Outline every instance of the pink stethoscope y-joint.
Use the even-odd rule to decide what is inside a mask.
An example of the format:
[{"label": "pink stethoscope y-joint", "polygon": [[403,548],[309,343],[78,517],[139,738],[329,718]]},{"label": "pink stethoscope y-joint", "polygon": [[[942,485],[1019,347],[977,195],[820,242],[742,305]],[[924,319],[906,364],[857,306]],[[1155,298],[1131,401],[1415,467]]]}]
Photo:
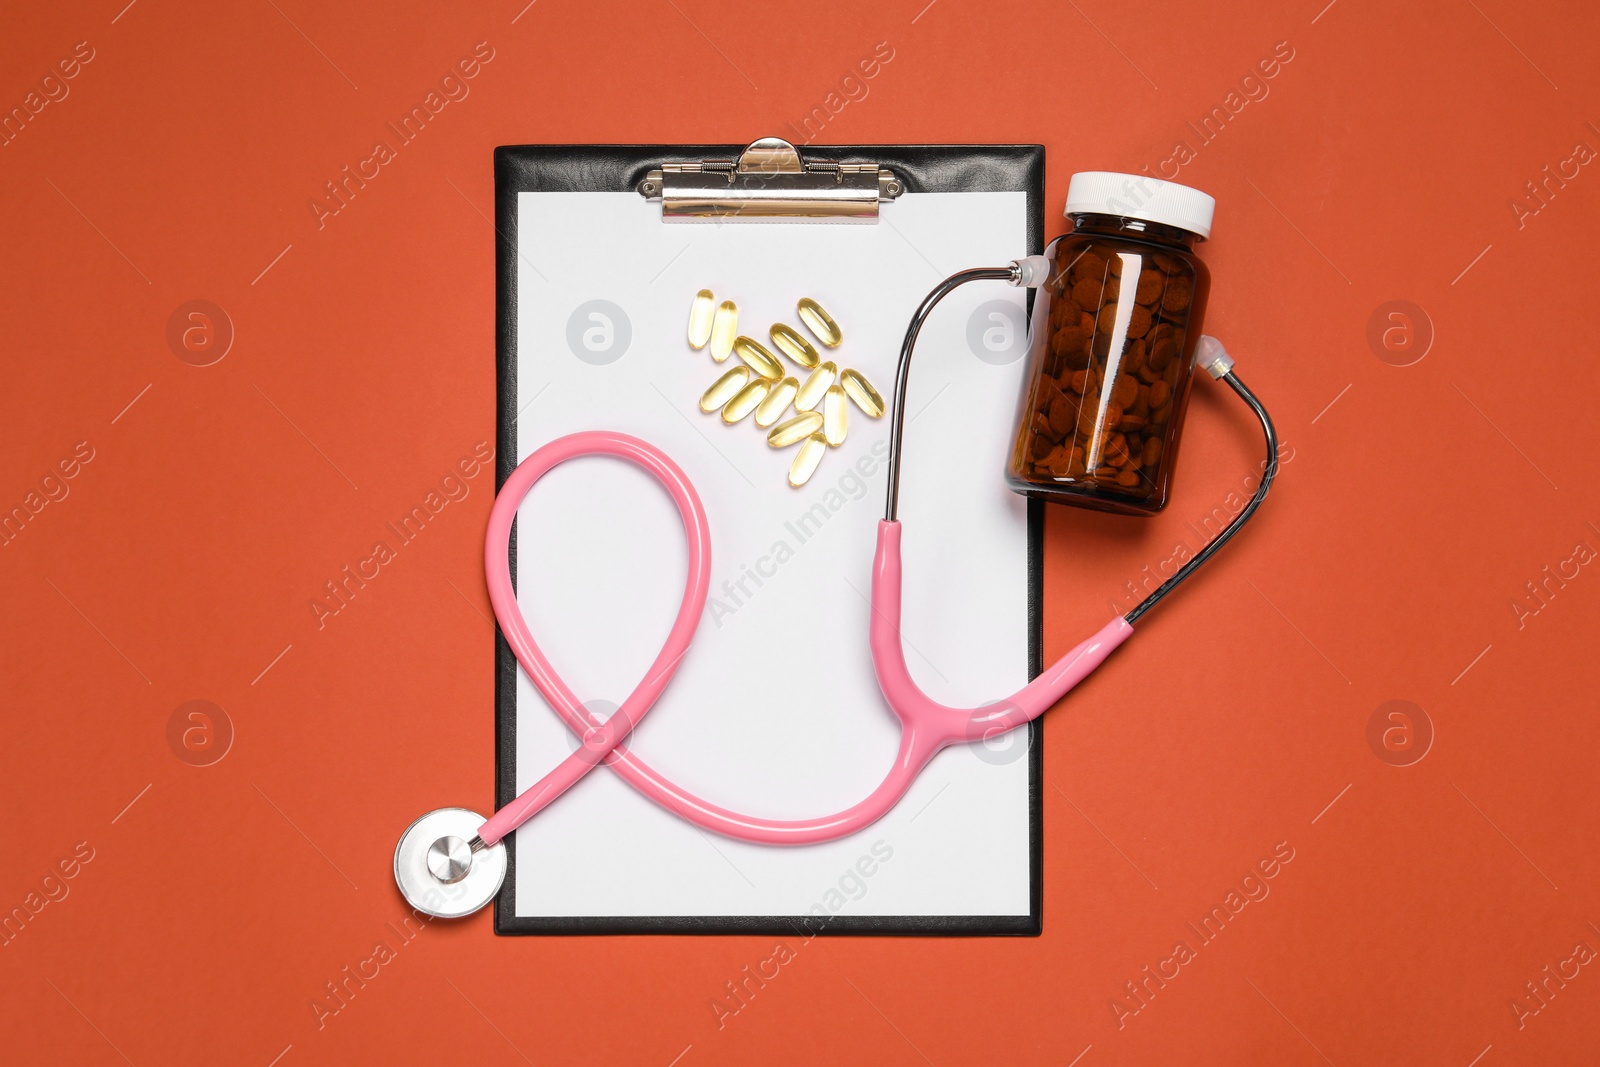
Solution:
[{"label": "pink stethoscope y-joint", "polygon": [[[1264,500],[1277,469],[1275,432],[1263,406],[1232,372],[1232,361],[1215,338],[1201,337],[1195,360],[1233,389],[1259,417],[1267,440],[1267,464],[1253,499],[1218,536],[1132,611],[1114,618],[1006,700],[978,708],[954,708],[930,699],[917,685],[907,669],[901,642],[901,526],[897,518],[901,444],[908,369],[917,334],[931,309],[954,288],[974,280],[1002,280],[1027,287],[1041,285],[1049,270],[1045,257],[1029,257],[1005,267],[968,270],[949,277],[928,295],[911,321],[901,350],[892,404],[887,507],[878,529],[871,587],[870,650],[876,677],[887,705],[902,724],[896,759],[879,786],[860,802],[835,814],[804,820],[775,820],[734,812],[689,793],[653,768],[623,743],[665,689],[687,652],[706,601],[710,579],[710,532],[702,502],[683,470],[659,449],[636,437],[609,431],[578,432],[550,442],[529,455],[506,479],[492,509],[485,544],[486,579],[492,604],[506,642],[540,694],[582,742],[576,751],[489,819],[464,808],[441,808],[419,818],[403,833],[394,858],[397,884],[412,906],[435,916],[456,917],[478,910],[499,892],[506,872],[505,837],[602,763],[645,797],[699,827],[736,839],[775,845],[813,844],[847,836],[879,820],[901,799],[930,760],[948,745],[986,740],[1030,722],[1050,708],[1132,634],[1132,623],[1186,578],[1239,530]],[[533,637],[518,605],[507,559],[512,526],[521,502],[541,476],[570,459],[600,455],[631,462],[657,479],[675,503],[686,533],[688,566],[684,594],[667,639],[641,681],[608,719],[596,718],[557,673]]]}]

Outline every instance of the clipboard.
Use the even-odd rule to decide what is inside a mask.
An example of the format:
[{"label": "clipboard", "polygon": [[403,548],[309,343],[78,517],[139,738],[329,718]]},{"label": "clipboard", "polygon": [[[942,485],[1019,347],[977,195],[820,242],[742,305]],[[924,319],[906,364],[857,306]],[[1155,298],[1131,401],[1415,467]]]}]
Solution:
[{"label": "clipboard", "polygon": [[[724,370],[683,336],[693,294],[704,286],[741,305],[741,333],[763,340],[773,321],[799,326],[794,300],[813,295],[840,320],[846,342],[823,357],[861,368],[887,395],[900,336],[916,302],[949,272],[1043,251],[1043,146],[793,146],[772,137],[747,146],[506,146],[496,149],[498,485],[533,448],[571,430],[607,428],[643,436],[672,454],[705,498],[712,529],[712,599],[679,674],[627,743],[663,770],[719,804],[783,819],[817,816],[848,806],[876,784],[897,733],[869,670],[864,592],[885,474],[871,447],[887,428],[852,410],[852,442],[831,450],[806,488],[774,490],[785,464],[749,425],[728,427],[695,409],[694,396]],[[720,839],[656,809],[601,767],[507,840],[508,872],[494,911],[497,935],[679,933],[1037,935],[1042,928],[1041,722],[1003,742],[943,752],[891,815],[845,841],[783,849]],[[912,377],[901,511],[907,518],[907,628],[953,614],[920,637],[931,653],[910,666],[932,695],[972,701],[972,678],[1000,698],[1041,672],[1042,505],[1002,490],[1003,437],[1010,432],[1032,294],[998,286],[930,319]],[[648,486],[603,461],[579,461],[548,476],[523,505],[511,542],[511,567],[529,624],[580,693],[619,702],[664,632],[681,585],[681,531]],[[496,630],[496,801],[504,804],[576,745],[526,679]],[[782,563],[760,555],[761,522],[793,551]],[[966,483],[981,500],[942,500]],[[787,633],[785,619],[807,611],[805,630]],[[960,445],[972,433],[989,439],[984,449]]]}]

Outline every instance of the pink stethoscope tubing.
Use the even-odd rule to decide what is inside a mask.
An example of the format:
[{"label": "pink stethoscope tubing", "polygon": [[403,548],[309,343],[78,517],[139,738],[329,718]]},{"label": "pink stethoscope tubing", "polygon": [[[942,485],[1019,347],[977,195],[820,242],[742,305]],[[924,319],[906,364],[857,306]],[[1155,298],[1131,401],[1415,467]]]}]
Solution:
[{"label": "pink stethoscope tubing", "polygon": [[[622,744],[664,690],[689,647],[705,603],[710,577],[710,534],[702,503],[683,471],[659,449],[635,437],[607,431],[586,431],[562,437],[536,450],[513,471],[494,502],[485,543],[485,572],[491,603],[510,648],[542,696],[583,743],[580,748],[485,822],[477,835],[491,847],[603,762],[646,798],[698,826],[739,840],[795,846],[845,837],[877,821],[897,803],[933,756],[950,744],[988,739],[1033,720],[1054,704],[1132,634],[1132,627],[1119,615],[1008,699],[982,708],[958,709],[932,701],[913,681],[905,663],[901,639],[901,523],[879,522],[872,580],[870,650],[880,690],[903,727],[898,752],[882,783],[860,802],[836,814],[805,820],[774,820],[733,812],[682,790]],[[654,476],[672,497],[685,527],[688,566],[684,595],[666,641],[638,686],[606,721],[595,718],[559,676],[533,638],[518,604],[508,562],[510,531],[521,502],[539,478],[566,460],[598,455],[625,459]]]}]

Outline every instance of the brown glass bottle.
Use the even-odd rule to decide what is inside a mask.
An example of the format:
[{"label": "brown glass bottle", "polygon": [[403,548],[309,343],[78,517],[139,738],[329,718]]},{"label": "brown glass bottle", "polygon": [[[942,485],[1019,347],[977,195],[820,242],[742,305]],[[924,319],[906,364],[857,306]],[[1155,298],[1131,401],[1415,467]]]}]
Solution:
[{"label": "brown glass bottle", "polygon": [[1029,356],[1007,473],[1008,485],[1021,494],[1101,510],[1150,515],[1166,506],[1190,385],[1194,346],[1200,335],[1210,273],[1191,248],[1200,234],[1130,214],[1072,213],[1073,229],[1047,246],[1052,276],[1035,297]]}]

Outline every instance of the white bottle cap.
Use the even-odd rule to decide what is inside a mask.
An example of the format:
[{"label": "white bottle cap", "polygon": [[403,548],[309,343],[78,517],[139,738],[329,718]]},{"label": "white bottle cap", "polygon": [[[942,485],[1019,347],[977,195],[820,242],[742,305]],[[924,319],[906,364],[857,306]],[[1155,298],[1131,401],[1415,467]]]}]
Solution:
[{"label": "white bottle cap", "polygon": [[1204,239],[1210,237],[1215,205],[1214,197],[1190,187],[1141,175],[1106,172],[1081,172],[1071,175],[1064,214],[1068,216],[1089,213],[1127,217],[1177,227],[1195,234]]}]

